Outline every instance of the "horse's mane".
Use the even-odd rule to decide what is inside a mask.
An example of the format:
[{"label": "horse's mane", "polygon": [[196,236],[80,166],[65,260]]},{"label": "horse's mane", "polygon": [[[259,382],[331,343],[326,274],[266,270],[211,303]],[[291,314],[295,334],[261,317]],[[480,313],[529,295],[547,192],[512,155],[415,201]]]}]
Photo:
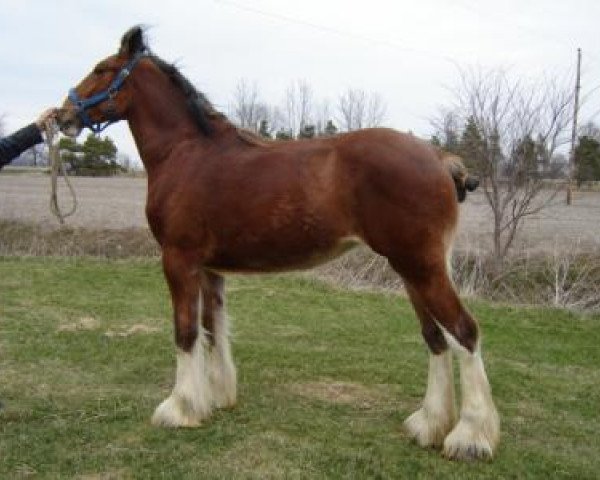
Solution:
[{"label": "horse's mane", "polygon": [[[210,120],[215,118],[219,118],[228,122],[225,115],[215,109],[204,93],[197,90],[195,86],[186,78],[174,64],[165,61],[154,54],[149,54],[149,57],[162,72],[166,74],[171,81],[182,91],[186,99],[188,109],[199,129],[205,135],[210,136],[213,131],[213,127]],[[251,131],[237,127],[232,124],[232,128],[234,128],[238,137],[247,144],[255,146],[267,146],[270,142]]]},{"label": "horse's mane", "polygon": [[127,51],[130,55],[134,52],[144,52],[151,61],[157,66],[184,95],[188,110],[201,133],[209,137],[214,133],[215,127],[212,120],[221,120],[228,130],[232,131],[245,143],[254,146],[267,146],[269,141],[252,132],[238,127],[231,123],[224,114],[216,110],[206,96],[195,87],[180,71],[175,64],[167,62],[153,53],[147,45],[143,27],[138,25],[126,32],[121,41],[121,48],[120,53]]},{"label": "horse's mane", "polygon": [[206,135],[210,135],[213,129],[210,120],[212,118],[225,116],[214,108],[206,96],[195,87],[179,70],[174,64],[168,63],[151,52],[148,56],[163,73],[181,90],[185,97],[188,109],[201,132]]}]

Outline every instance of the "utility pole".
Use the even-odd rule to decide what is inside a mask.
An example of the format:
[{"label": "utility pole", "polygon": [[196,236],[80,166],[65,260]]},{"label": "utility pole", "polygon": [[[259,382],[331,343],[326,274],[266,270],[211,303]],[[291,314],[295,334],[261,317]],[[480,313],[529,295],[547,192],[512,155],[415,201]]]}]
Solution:
[{"label": "utility pole", "polygon": [[581,48],[577,48],[577,66],[576,79],[574,103],[574,111],[572,125],[571,148],[569,158],[567,186],[567,196],[566,201],[567,205],[572,205],[572,185],[575,168],[575,152],[577,136],[577,128],[579,105],[580,82],[581,64]]}]

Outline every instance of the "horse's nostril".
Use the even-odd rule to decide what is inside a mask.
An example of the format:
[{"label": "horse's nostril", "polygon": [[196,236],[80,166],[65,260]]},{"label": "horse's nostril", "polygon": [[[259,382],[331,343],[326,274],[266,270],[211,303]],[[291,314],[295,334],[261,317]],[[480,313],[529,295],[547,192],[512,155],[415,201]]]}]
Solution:
[{"label": "horse's nostril", "polygon": [[57,117],[57,122],[60,128],[62,129],[66,129],[72,126],[72,121],[67,119],[62,119],[59,117],[58,119]]}]

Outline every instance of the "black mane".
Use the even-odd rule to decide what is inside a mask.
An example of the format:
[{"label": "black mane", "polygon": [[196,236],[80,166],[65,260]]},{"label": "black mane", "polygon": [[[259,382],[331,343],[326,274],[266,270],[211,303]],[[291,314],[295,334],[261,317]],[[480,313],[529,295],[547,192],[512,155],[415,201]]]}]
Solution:
[{"label": "black mane", "polygon": [[221,114],[215,110],[211,103],[203,93],[198,91],[194,86],[179,70],[175,65],[165,61],[153,54],[147,55],[157,66],[162,72],[166,74],[169,78],[183,93],[186,99],[187,106],[200,131],[204,134],[209,136],[212,132],[212,126],[210,120],[211,117],[220,116]]},{"label": "black mane", "polygon": [[152,53],[147,44],[145,36],[145,27],[138,24],[127,31],[122,38],[119,54],[129,57],[138,54],[143,53],[154,62],[157,67],[169,78],[174,85],[182,91],[185,97],[188,109],[202,134],[210,136],[213,130],[211,119],[218,118],[225,118],[224,115],[216,111],[204,94],[198,91],[188,79],[184,77],[175,65],[170,63],[166,62]]}]

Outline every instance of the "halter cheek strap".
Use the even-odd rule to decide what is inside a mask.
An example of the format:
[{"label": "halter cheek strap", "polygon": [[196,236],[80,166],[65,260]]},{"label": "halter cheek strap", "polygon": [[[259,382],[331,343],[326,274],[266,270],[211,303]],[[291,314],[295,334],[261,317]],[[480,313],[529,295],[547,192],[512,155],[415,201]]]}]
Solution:
[{"label": "halter cheek strap", "polygon": [[93,133],[97,134],[103,131],[110,125],[120,120],[111,114],[111,118],[103,122],[93,122],[86,111],[108,100],[113,100],[116,95],[122,87],[126,79],[137,64],[147,53],[144,51],[140,51],[122,68],[113,80],[108,88],[85,99],[80,98],[75,88],[70,89],[68,96],[69,100],[75,105],[78,115],[84,127],[89,128]]}]

